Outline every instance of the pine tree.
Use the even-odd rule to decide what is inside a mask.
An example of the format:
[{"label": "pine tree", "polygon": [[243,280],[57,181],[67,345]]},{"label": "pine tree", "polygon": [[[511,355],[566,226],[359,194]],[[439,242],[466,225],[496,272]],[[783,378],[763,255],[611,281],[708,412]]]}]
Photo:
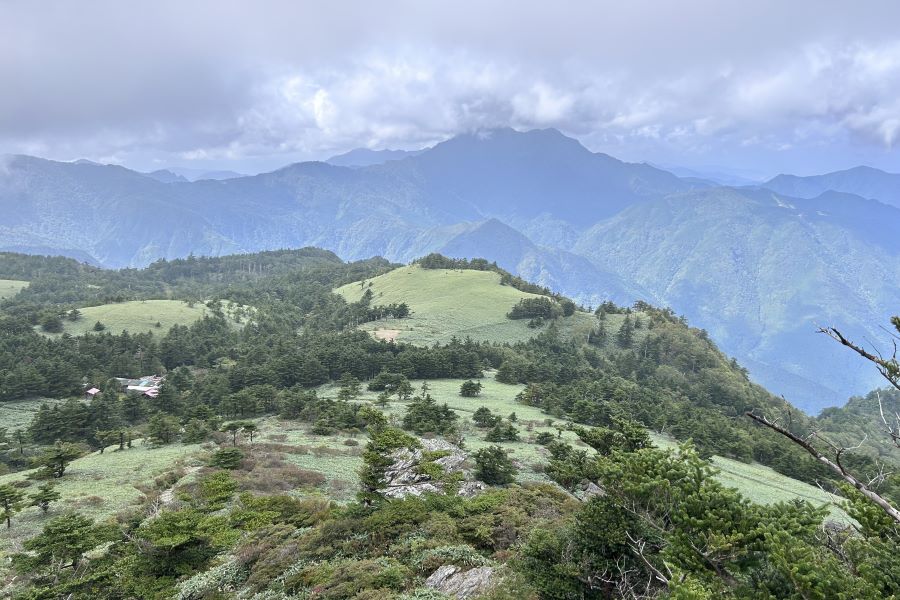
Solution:
[{"label": "pine tree", "polygon": [[175,417],[157,412],[150,420],[148,426],[148,435],[152,443],[159,445],[166,445],[176,441],[180,428],[180,423]]},{"label": "pine tree", "polygon": [[96,547],[102,540],[101,532],[94,522],[86,517],[77,513],[73,513],[54,518],[48,523],[40,534],[26,541],[24,545],[25,549],[33,553],[33,560],[39,565],[55,568],[60,568],[64,566],[77,567],[83,555],[90,550]]},{"label": "pine tree", "polygon": [[50,481],[41,485],[35,493],[29,495],[30,502],[30,506],[39,507],[44,514],[48,512],[50,504],[61,498],[61,496]]},{"label": "pine tree", "polygon": [[42,455],[38,461],[52,478],[61,478],[70,463],[81,456],[81,452],[78,447],[72,444],[58,441]]},{"label": "pine tree", "polygon": [[5,520],[7,524],[7,529],[11,528],[11,517],[23,507],[23,503],[24,493],[17,488],[9,484],[4,484],[0,486],[0,511],[0,519]]},{"label": "pine tree", "polygon": [[361,385],[359,380],[349,372],[345,372],[341,377],[339,381],[340,389],[338,395],[338,399],[345,401],[352,401],[360,395],[361,391]]},{"label": "pine tree", "polygon": [[621,326],[617,335],[617,342],[621,348],[631,348],[634,341],[634,326],[630,317],[626,316]]},{"label": "pine tree", "polygon": [[461,384],[460,391],[460,396],[467,397],[474,397],[478,396],[481,392],[482,386],[481,382],[477,382],[470,380]]},{"label": "pine tree", "polygon": [[476,477],[486,483],[493,485],[502,485],[514,482],[517,470],[505,451],[500,447],[495,445],[478,450],[473,454],[476,465]]}]

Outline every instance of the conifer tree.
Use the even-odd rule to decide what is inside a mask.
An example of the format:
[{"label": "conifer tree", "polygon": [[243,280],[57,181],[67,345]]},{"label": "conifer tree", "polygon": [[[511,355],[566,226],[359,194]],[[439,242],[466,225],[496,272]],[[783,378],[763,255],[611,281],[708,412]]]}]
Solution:
[{"label": "conifer tree", "polygon": [[0,519],[5,520],[7,524],[7,528],[11,528],[11,517],[23,507],[23,503],[24,493],[17,488],[9,484],[4,484],[0,486],[0,515]]},{"label": "conifer tree", "polygon": [[46,482],[39,487],[37,492],[29,495],[30,506],[38,507],[45,514],[48,512],[50,504],[61,498],[60,493],[56,490],[54,485],[50,482]]}]

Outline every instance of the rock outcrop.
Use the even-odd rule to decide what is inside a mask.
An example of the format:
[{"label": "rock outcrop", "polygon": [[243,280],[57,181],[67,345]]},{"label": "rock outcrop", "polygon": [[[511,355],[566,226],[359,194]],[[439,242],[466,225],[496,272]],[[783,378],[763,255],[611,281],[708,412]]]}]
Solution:
[{"label": "rock outcrop", "polygon": [[[431,463],[439,467],[444,474],[449,475],[456,473],[462,474],[463,480],[458,489],[459,496],[472,497],[488,487],[483,482],[468,480],[465,465],[469,455],[457,446],[446,441],[437,439],[420,439],[421,447],[411,451],[405,448],[396,451],[390,455],[394,462],[384,471],[381,492],[387,498],[403,498],[409,496],[420,496],[426,493],[444,493],[446,484],[434,476],[433,470],[422,468],[425,463]],[[439,452],[444,455],[432,460],[427,460],[425,454]]]},{"label": "rock outcrop", "polygon": [[494,568],[486,566],[472,568],[467,570],[454,565],[444,565],[439,568],[426,579],[425,585],[446,595],[462,600],[466,600],[486,591],[494,584]]}]

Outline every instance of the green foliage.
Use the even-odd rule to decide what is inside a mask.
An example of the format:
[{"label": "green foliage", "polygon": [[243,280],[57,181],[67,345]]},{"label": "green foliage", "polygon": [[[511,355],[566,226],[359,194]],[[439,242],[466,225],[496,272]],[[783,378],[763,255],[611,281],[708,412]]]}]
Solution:
[{"label": "green foliage", "polygon": [[136,536],[141,546],[141,558],[149,571],[158,576],[187,575],[206,565],[215,554],[235,541],[236,537],[235,532],[227,526],[227,518],[213,515],[207,515],[193,507],[176,511],[164,511],[154,519],[146,521],[136,530]]},{"label": "green foliage", "polygon": [[19,554],[14,557],[14,563],[19,571],[26,573],[32,571],[45,569],[54,572],[66,566],[76,567],[84,555],[101,543],[107,534],[91,520],[77,513],[71,513],[54,518],[47,523],[39,535],[26,541],[23,548],[32,554]]},{"label": "green foliage", "polygon": [[493,485],[502,485],[512,483],[515,479],[517,470],[504,449],[495,445],[483,448],[472,454],[476,464],[476,477],[486,483]]},{"label": "green foliage", "polygon": [[160,445],[167,445],[177,441],[180,434],[180,424],[177,418],[170,415],[159,413],[155,413],[148,422],[148,436],[153,444]]},{"label": "green foliage", "polygon": [[29,495],[30,506],[38,507],[45,515],[48,511],[51,503],[55,502],[61,498],[61,494],[56,489],[52,482],[47,482],[39,486],[38,491]]},{"label": "green foliage", "polygon": [[41,330],[47,333],[61,333],[64,328],[63,322],[59,315],[55,314],[46,314],[41,320],[40,324]]},{"label": "green foliage", "polygon": [[81,450],[74,444],[63,442],[58,442],[46,450],[36,461],[38,465],[42,466],[48,477],[57,478],[61,478],[69,464],[83,454]]},{"label": "green foliage", "polygon": [[539,445],[546,446],[553,442],[555,440],[555,436],[549,432],[544,431],[537,434],[535,440]]},{"label": "green foliage", "polygon": [[504,422],[501,420],[496,423],[485,435],[485,440],[491,442],[498,442],[517,441],[519,438],[519,431],[510,423]]},{"label": "green foliage", "polygon": [[[86,537],[111,541],[70,569],[32,554],[16,557],[18,591],[31,597],[166,598],[179,594],[385,598],[418,593],[429,571],[443,564],[497,564],[504,582],[488,598],[595,598],[641,594],[685,598],[890,597],[897,594],[897,532],[849,489],[855,531],[822,524],[824,511],[799,502],[759,506],[719,483],[761,479],[776,500],[774,473],[750,461],[760,461],[809,480],[822,476],[814,463],[738,418],[749,407],[778,412],[788,406],[747,381],[746,372],[668,310],[606,306],[594,317],[559,296],[522,304],[561,312],[536,331],[504,314],[535,290],[522,293],[489,264],[464,272],[406,267],[387,273],[387,262],[342,263],[315,250],[235,258],[162,261],[149,269],[106,272],[48,259],[55,276],[16,274],[35,283],[3,303],[0,319],[0,401],[43,394],[60,398],[80,397],[87,382],[103,389],[90,403],[72,399],[36,408],[26,435],[1,434],[3,469],[20,470],[57,440],[101,449],[122,439],[122,451],[84,456],[47,494],[100,520],[117,515],[115,530],[95,531],[88,520]],[[394,452],[419,446],[416,439],[390,425],[400,422],[412,432],[467,436],[481,478],[505,484],[516,478],[512,458],[522,465],[521,484],[489,490],[470,500],[449,494],[387,501],[378,492]],[[63,324],[86,327],[94,320],[89,309],[164,296],[191,310],[206,306],[207,317],[148,333],[87,332],[76,337],[39,335],[42,317],[80,311],[84,317]],[[224,415],[233,446],[214,452],[209,463],[226,471],[204,471],[181,480],[167,472],[184,456],[202,456],[202,449],[174,443],[211,438]],[[121,395],[115,377],[129,377],[167,371],[167,382],[157,400]],[[389,344],[354,329],[360,321],[407,302],[410,316],[367,324],[364,328],[397,327],[401,335]],[[37,507],[17,515],[12,547],[48,521],[40,515],[42,487],[28,497]],[[650,447],[649,429],[695,440],[698,449],[664,452]],[[148,518],[140,500],[175,486],[180,502]],[[298,467],[329,472],[328,484],[303,497],[288,486],[305,487]],[[310,429],[322,433],[368,431],[370,439],[362,456],[340,436],[311,438]],[[454,484],[433,453],[424,453],[417,471],[437,481]],[[343,499],[361,460],[361,502],[332,507],[324,494]],[[533,483],[549,476],[578,495],[599,491],[603,494],[580,504],[557,488]],[[128,431],[143,432],[162,447],[124,447]],[[244,461],[236,443],[242,432],[252,443],[260,430],[253,454]],[[863,422],[831,412],[829,425],[861,427]],[[712,459],[730,471],[717,474],[703,458],[718,454],[745,462]],[[541,447],[517,438],[511,412]],[[224,311],[235,306],[248,326],[239,332]],[[385,393],[383,414],[359,385]],[[25,474],[12,473],[0,482],[21,491]],[[462,381],[483,386],[477,399],[460,393]],[[470,416],[488,432],[460,426],[457,414]],[[415,399],[409,379],[431,380]],[[403,342],[408,339],[442,343],[416,348]],[[608,339],[631,325],[630,340]],[[508,444],[486,447],[482,434]],[[552,423],[579,423],[556,434]],[[812,423],[804,415],[794,415],[798,428]],[[318,393],[309,388],[339,380]],[[655,434],[658,445],[673,443]]]},{"label": "green foliage", "polygon": [[213,467],[224,469],[234,470],[238,468],[245,454],[238,448],[222,448],[215,451],[210,458],[208,464]]},{"label": "green foliage", "polygon": [[359,396],[361,389],[360,381],[351,373],[347,372],[340,377],[342,378],[338,381],[340,388],[338,396],[339,400],[347,402],[353,400]]},{"label": "green foliage", "polygon": [[360,499],[366,503],[370,503],[380,499],[378,492],[383,483],[384,472],[394,461],[389,457],[392,452],[404,448],[411,450],[420,447],[419,441],[401,430],[391,427],[385,428],[370,432],[370,437],[363,456],[364,464],[360,474],[361,490]]},{"label": "green foliage", "polygon": [[428,433],[447,434],[455,430],[455,424],[459,416],[445,404],[439,406],[430,394],[424,392],[422,396],[416,396],[409,404],[403,419],[403,427],[416,433],[421,434]]},{"label": "green foliage", "polygon": [[4,484],[0,486],[0,514],[0,520],[6,520],[7,528],[11,528],[11,520],[13,515],[23,507],[23,503],[24,493],[19,489],[9,484]]},{"label": "green foliage", "polygon": [[481,406],[473,413],[472,420],[480,427],[485,428],[492,427],[500,422],[501,417],[492,413],[487,407]]},{"label": "green foliage", "polygon": [[232,498],[237,488],[237,484],[230,474],[226,471],[220,471],[206,476],[199,481],[199,502],[201,510],[205,512],[215,512],[221,510]]},{"label": "green foliage", "polygon": [[651,440],[645,428],[634,422],[623,418],[612,418],[612,427],[585,428],[573,425],[572,429],[581,440],[594,449],[601,455],[606,456],[617,450],[631,452],[652,446]]},{"label": "green foliage", "polygon": [[[535,298],[522,298],[507,314],[507,318],[515,320],[520,319],[532,319],[539,318],[548,320],[557,318],[563,314],[563,310],[561,306],[549,298],[544,296]],[[575,313],[573,308],[570,314]]]},{"label": "green foliage", "polygon": [[240,432],[246,430],[247,426],[252,426],[255,430],[255,425],[247,421],[235,421],[226,423],[222,427],[222,431],[230,433],[232,436],[232,445],[237,446],[237,437]]},{"label": "green foliage", "polygon": [[461,384],[460,389],[460,395],[464,397],[477,397],[481,393],[482,387],[482,383],[469,380]]}]

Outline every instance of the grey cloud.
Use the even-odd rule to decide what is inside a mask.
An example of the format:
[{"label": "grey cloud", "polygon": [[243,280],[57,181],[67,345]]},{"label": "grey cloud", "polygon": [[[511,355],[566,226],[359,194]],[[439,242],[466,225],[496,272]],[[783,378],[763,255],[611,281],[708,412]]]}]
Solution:
[{"label": "grey cloud", "polygon": [[0,152],[29,152],[63,159],[85,156],[149,168],[160,162],[268,169],[291,160],[317,158],[356,146],[414,148],[462,131],[491,126],[558,127],[581,138],[590,147],[630,159],[696,163],[711,160],[750,163],[772,171],[841,167],[854,160],[896,165],[900,128],[900,42],[894,28],[900,20],[900,5],[889,1],[868,4],[866,12],[842,2],[748,2],[701,0],[689,2],[596,2],[520,3],[480,2],[428,3],[409,1],[389,3],[239,2],[9,2],[0,4],[0,88],[14,92],[0,94]]}]

